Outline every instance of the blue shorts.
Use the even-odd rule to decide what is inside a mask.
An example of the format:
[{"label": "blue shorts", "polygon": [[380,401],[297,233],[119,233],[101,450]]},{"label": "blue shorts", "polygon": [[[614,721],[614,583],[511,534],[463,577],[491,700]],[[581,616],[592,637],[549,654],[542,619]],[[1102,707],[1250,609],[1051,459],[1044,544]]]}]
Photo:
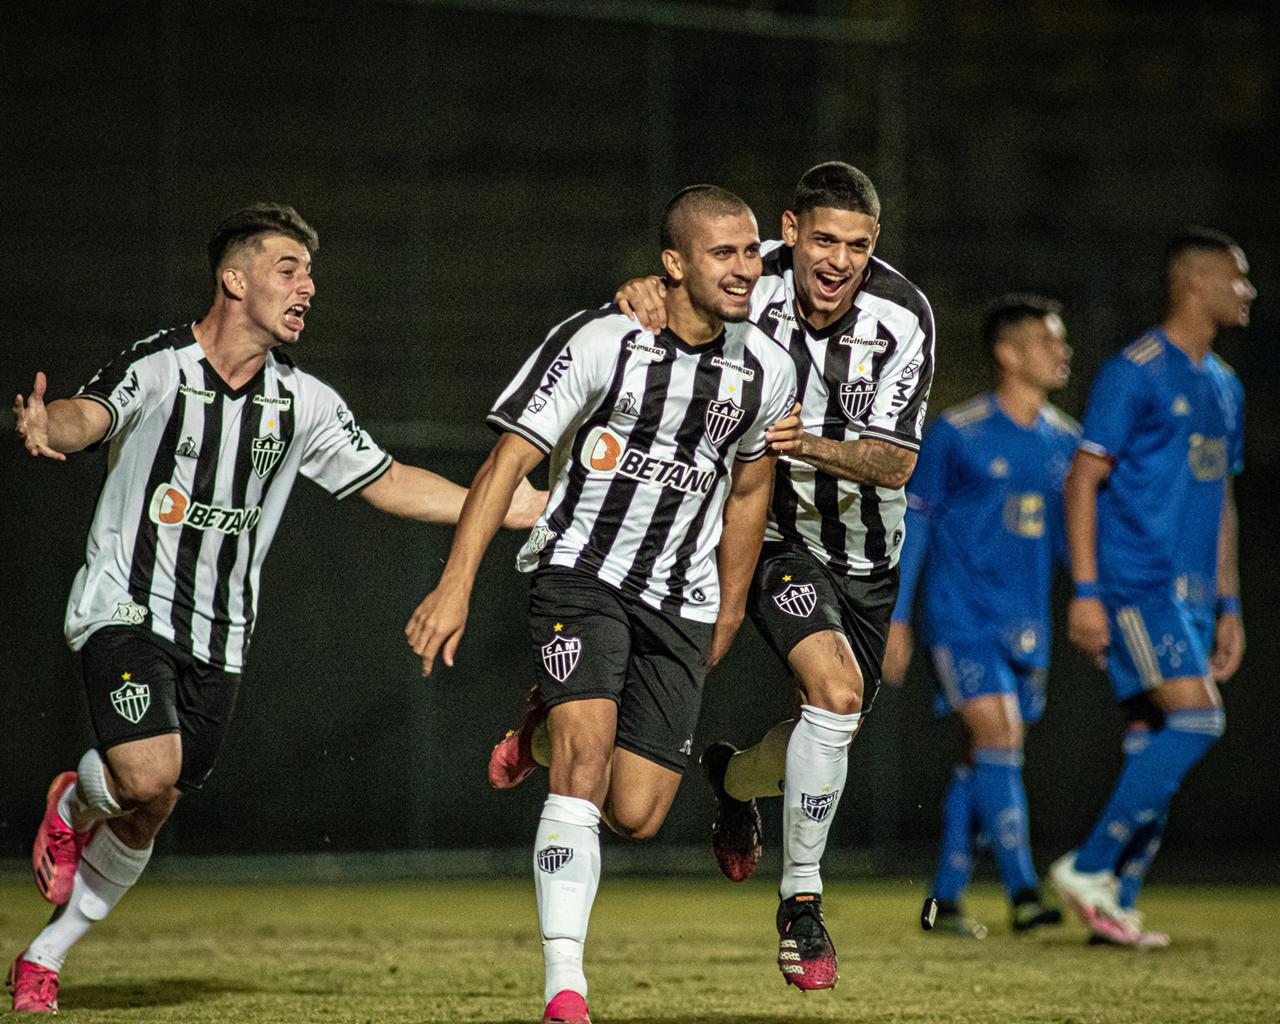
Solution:
[{"label": "blue shorts", "polygon": [[1128,700],[1142,693],[1157,690],[1165,680],[1186,677],[1204,677],[1209,675],[1208,654],[1204,637],[1186,606],[1176,598],[1154,594],[1139,601],[1105,601],[1110,637],[1107,653],[1107,667],[1114,694],[1118,701]]},{"label": "blue shorts", "polygon": [[934,703],[935,713],[941,717],[958,712],[965,703],[978,697],[992,695],[1011,695],[1017,697],[1023,722],[1028,725],[1038,722],[1044,714],[1047,669],[1017,664],[998,644],[938,643],[931,648],[937,692]]}]

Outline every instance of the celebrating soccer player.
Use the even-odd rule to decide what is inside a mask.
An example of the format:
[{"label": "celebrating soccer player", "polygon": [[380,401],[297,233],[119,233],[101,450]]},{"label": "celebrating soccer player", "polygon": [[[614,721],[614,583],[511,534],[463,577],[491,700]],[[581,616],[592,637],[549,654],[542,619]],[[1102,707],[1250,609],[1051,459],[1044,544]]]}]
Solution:
[{"label": "celebrating soccer player", "polygon": [[1164,322],[1141,336],[1104,365],[1092,389],[1083,424],[1083,436],[1066,483],[1065,508],[1075,593],[1068,616],[1071,641],[1108,671],[1114,693],[1129,722],[1122,775],[1095,826],[1082,845],[1053,864],[1049,876],[1096,940],[1127,945],[1166,945],[1168,935],[1145,930],[1134,901],[1161,840],[1171,801],[1184,778],[1224,733],[1225,721],[1218,685],[1235,673],[1243,656],[1244,639],[1239,596],[1235,507],[1231,479],[1243,469],[1243,391],[1235,374],[1211,350],[1220,329],[1247,325],[1254,291],[1243,251],[1227,236],[1209,229],[1189,229],[1169,242],[1164,263],[1168,307]]},{"label": "celebrating soccer player", "polygon": [[[67,454],[110,443],[107,471],[88,538],[86,562],[74,580],[64,627],[70,647],[79,650],[97,744],[53,782],[32,854],[36,883],[44,898],[57,906],[53,919],[14,962],[8,974],[15,1012],[57,1012],[58,975],[72,946],[113,909],[146,868],[154,840],[182,793],[199,791],[211,773],[228,728],[255,617],[261,568],[296,478],[305,475],[339,498],[358,493],[380,510],[426,522],[455,523],[467,491],[432,473],[396,462],[368,436],[331,386],[296,367],[283,349],[297,345],[316,291],[311,268],[318,237],[291,207],[261,203],[235,213],[217,228],[208,249],[216,296],[204,319],[145,338],[116,357],[72,398],[45,404],[46,378],[38,373],[31,394],[14,402],[17,430],[30,454],[64,461]],[[546,495],[525,488],[506,513],[508,527],[527,528],[539,515]]]},{"label": "celebrating soccer player", "polygon": [[946,411],[926,436],[908,494],[907,535],[901,561],[901,586],[884,660],[885,680],[899,685],[912,655],[911,613],[917,585],[923,579],[923,632],[940,690],[934,705],[939,715],[959,714],[969,735],[971,750],[955,770],[943,805],[942,859],[921,923],[947,934],[984,939],[987,928],[965,915],[961,901],[971,873],[974,839],[979,830],[989,839],[1012,907],[1012,929],[1021,932],[1061,921],[1060,911],[1043,905],[1031,857],[1026,798],[1022,777],[1024,729],[1042,717],[1050,642],[1050,590],[1055,565],[1065,559],[1061,488],[1079,437],[1079,425],[1046,401],[1049,392],[1067,384],[1071,351],[1056,301],[1015,293],[998,299],[986,313],[982,334],[998,368],[997,388]]},{"label": "celebrating soccer player", "polygon": [[428,674],[438,657],[451,666],[465,625],[474,574],[515,487],[544,456],[551,455],[551,501],[518,559],[518,568],[531,573],[529,632],[550,739],[550,788],[536,832],[534,874],[545,963],[546,1024],[589,1024],[583,958],[589,915],[600,877],[599,821],[634,839],[654,836],[666,816],[689,758],[706,669],[723,655],[744,615],[748,585],[761,547],[773,468],[767,452],[793,446],[799,434],[793,365],[782,350],[748,323],[752,291],[762,270],[756,220],[741,198],[706,184],[684,189],[668,203],[661,225],[662,260],[670,283],[664,300],[667,328],[654,337],[611,306],[579,313],[555,328],[496,402],[488,421],[502,435],[472,485],[449,560],[436,589],[421,603],[406,631]]},{"label": "celebrating soccer player", "polygon": [[[805,428],[797,445],[778,459],[765,543],[747,609],[763,635],[792,673],[803,698],[800,718],[778,724],[753,748],[739,752],[723,741],[708,747],[701,759],[718,801],[712,845],[722,871],[735,882],[750,877],[763,851],[756,796],[784,796],[784,860],[776,925],[779,935],[778,965],[786,981],[804,990],[833,988],[838,978],[836,952],[823,923],[820,861],[846,779],[849,748],[878,687],[887,629],[896,594],[906,499],[902,490],[914,467],[933,369],[934,324],[925,296],[873,252],[879,235],[880,200],[868,176],[846,163],[827,162],[807,170],[797,185],[793,205],[782,217],[782,242],[766,243],[763,276],[751,299],[750,320],[782,346],[795,366]],[[528,714],[522,728],[495,749],[489,777],[506,785],[517,783],[532,764],[531,723],[537,716]],[[665,321],[662,281],[651,277],[627,283],[618,300],[649,329],[660,329]]]}]

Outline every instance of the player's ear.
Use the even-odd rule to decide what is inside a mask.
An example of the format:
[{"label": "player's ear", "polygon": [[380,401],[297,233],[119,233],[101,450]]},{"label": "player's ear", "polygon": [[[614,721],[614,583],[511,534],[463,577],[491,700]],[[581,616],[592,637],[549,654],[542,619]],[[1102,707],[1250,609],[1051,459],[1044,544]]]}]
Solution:
[{"label": "player's ear", "polygon": [[782,215],[781,227],[782,239],[786,245],[794,247],[798,240],[798,219],[795,213],[790,210],[785,210]]},{"label": "player's ear", "polygon": [[684,276],[683,258],[680,252],[674,249],[667,249],[662,251],[661,258],[668,282],[677,284],[683,280]]},{"label": "player's ear", "polygon": [[233,267],[226,267],[221,271],[220,280],[223,293],[232,299],[243,300],[247,285],[244,274],[239,270]]},{"label": "player's ear", "polygon": [[870,245],[868,251],[869,254],[873,253],[879,237],[881,226],[879,222],[877,221],[871,237]]}]

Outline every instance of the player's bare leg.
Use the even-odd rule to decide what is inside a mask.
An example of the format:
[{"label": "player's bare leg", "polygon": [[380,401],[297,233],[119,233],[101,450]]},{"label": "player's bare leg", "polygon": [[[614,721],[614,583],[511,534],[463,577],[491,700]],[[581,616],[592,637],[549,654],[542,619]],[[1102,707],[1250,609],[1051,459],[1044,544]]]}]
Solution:
[{"label": "player's bare leg", "polygon": [[834,987],[838,979],[836,952],[822,921],[820,861],[846,779],[849,747],[860,725],[864,682],[849,642],[842,633],[830,630],[810,635],[793,648],[788,660],[806,700],[787,747],[784,792],[784,858],[777,923],[780,938],[779,965],[787,982],[805,990]]}]

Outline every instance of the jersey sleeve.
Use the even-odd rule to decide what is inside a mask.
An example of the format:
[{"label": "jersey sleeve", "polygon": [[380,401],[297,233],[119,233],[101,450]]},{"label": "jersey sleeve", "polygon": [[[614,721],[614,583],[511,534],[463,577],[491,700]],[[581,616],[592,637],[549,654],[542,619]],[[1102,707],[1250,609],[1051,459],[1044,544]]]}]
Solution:
[{"label": "jersey sleeve", "polygon": [[789,359],[781,362],[778,369],[769,374],[769,390],[761,404],[761,414],[739,443],[735,455],[736,461],[743,462],[755,461],[767,453],[766,433],[769,427],[785,418],[795,405],[797,388],[794,365]]},{"label": "jersey sleeve", "polygon": [[1231,375],[1228,382],[1234,405],[1234,415],[1230,424],[1229,449],[1229,470],[1233,476],[1242,474],[1244,467],[1244,436],[1245,398],[1243,386],[1238,377]]},{"label": "jersey sleeve", "polygon": [[928,399],[934,368],[934,345],[935,331],[932,311],[924,297],[920,295],[921,307],[920,317],[904,341],[895,348],[880,372],[872,407],[860,434],[860,438],[881,440],[915,451],[919,450]]},{"label": "jersey sleeve", "polygon": [[941,508],[946,491],[947,473],[952,445],[957,435],[955,429],[940,419],[925,437],[920,449],[920,455],[907,489],[908,508],[904,523],[905,536],[899,563],[899,597],[892,616],[893,621],[909,622],[916,590],[925,564],[932,525],[933,513]]},{"label": "jersey sleeve", "polygon": [[1141,368],[1126,358],[1114,358],[1104,365],[1092,387],[1083,420],[1079,448],[1088,453],[1114,461],[1124,454],[1149,402],[1149,391]]},{"label": "jersey sleeve", "polygon": [[170,360],[156,357],[138,358],[132,348],[121,353],[105,365],[75,394],[75,398],[91,400],[103,406],[110,413],[111,423],[102,440],[90,448],[127,434],[146,417],[147,413],[165,399],[176,379]]},{"label": "jersey sleeve", "polygon": [[593,311],[571,319],[553,330],[546,340],[527,360],[493,406],[485,422],[495,431],[516,433],[548,455],[581,413],[598,399],[607,386],[621,347],[608,344],[609,333],[595,319],[579,325],[579,318],[597,314]]},{"label": "jersey sleeve", "polygon": [[309,386],[308,414],[300,472],[340,499],[359,491],[381,477],[391,467],[392,459],[357,423],[352,413],[336,390],[315,378],[304,378]]}]

